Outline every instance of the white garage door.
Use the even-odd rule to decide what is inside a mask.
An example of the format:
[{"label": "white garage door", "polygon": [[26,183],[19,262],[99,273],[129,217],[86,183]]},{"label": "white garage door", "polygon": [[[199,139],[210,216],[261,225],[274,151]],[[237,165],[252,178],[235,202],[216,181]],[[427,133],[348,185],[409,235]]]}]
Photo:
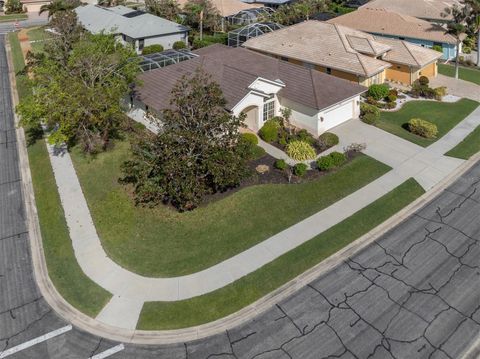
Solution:
[{"label": "white garage door", "polygon": [[325,113],[324,118],[323,127],[327,130],[339,125],[344,122],[349,120],[353,118],[353,108],[354,101],[352,100],[346,103],[339,106]]}]

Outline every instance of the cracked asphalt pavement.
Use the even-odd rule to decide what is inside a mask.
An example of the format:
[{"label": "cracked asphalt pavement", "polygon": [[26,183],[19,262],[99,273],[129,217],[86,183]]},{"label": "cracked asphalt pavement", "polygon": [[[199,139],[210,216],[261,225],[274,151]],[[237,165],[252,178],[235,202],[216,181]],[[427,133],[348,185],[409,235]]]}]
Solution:
[{"label": "cracked asphalt pavement", "polygon": [[[362,251],[248,323],[218,335],[194,342],[163,346],[127,345],[111,358],[166,358],[170,359],[225,358],[285,359],[290,358],[379,358],[459,358],[478,337],[480,328],[480,164],[477,164],[435,199]],[[0,356],[9,349],[69,324],[55,314],[41,296],[35,283],[29,251],[29,236],[25,223],[18,159],[3,40],[0,35]],[[89,358],[119,344],[72,328],[68,332],[13,354],[8,358]],[[480,356],[478,351],[471,354],[472,359]]]}]

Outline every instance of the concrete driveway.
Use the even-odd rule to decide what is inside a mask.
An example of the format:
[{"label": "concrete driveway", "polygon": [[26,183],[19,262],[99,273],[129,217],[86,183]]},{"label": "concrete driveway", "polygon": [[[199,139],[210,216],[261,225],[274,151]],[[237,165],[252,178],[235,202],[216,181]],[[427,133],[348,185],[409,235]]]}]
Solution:
[{"label": "concrete driveway", "polygon": [[471,82],[465,81],[460,79],[456,79],[439,74],[437,77],[430,80],[430,86],[434,88],[437,87],[443,86],[447,87],[449,94],[478,101],[480,101],[480,86],[477,85]]}]

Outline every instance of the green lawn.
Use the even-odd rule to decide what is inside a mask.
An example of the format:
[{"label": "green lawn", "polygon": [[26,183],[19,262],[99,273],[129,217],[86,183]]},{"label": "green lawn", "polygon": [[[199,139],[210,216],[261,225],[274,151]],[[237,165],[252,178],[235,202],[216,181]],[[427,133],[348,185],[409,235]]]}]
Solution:
[{"label": "green lawn", "polygon": [[[475,83],[475,84],[480,85],[480,70],[478,69],[464,67],[460,66],[459,69],[459,78],[463,80]],[[451,77],[455,77],[455,66],[443,64],[438,64],[438,72],[443,75]]]},{"label": "green lawn", "polygon": [[415,180],[410,179],[392,191],[350,217],[323,233],[254,272],[223,288],[205,295],[182,301],[174,302],[147,302],[143,307],[137,327],[138,329],[147,330],[177,329],[206,323],[226,316],[239,310],[271,292],[295,277],[333,254],[380,224],[424,193],[422,188]]},{"label": "green lawn", "polygon": [[[43,244],[49,275],[59,293],[72,305],[86,314],[95,317],[109,300],[112,295],[90,280],[83,272],[77,262],[74,253],[52,170],[44,140],[38,141],[33,145],[28,147],[28,154],[35,195],[37,211],[40,224]],[[20,99],[30,92],[29,84],[24,74],[18,74],[24,67],[24,60],[16,33],[9,33],[9,39],[12,49],[14,69],[17,74],[16,79],[18,92]]]},{"label": "green lawn", "polygon": [[23,20],[28,19],[28,15],[26,14],[11,14],[7,15],[1,15],[0,18],[0,22],[10,22],[18,20]]},{"label": "green lawn", "polygon": [[[424,147],[428,146],[443,136],[447,133],[473,111],[480,103],[467,99],[462,99],[455,103],[448,103],[429,101],[413,101],[405,104],[399,111],[391,112],[382,112],[377,127]],[[411,118],[420,118],[431,122],[437,125],[438,131],[438,135],[436,139],[427,139],[410,133],[404,126]]]},{"label": "green lawn", "polygon": [[30,92],[28,77],[24,72],[25,64],[19,40],[18,41],[17,33],[13,32],[8,34],[8,37],[12,52],[13,63],[14,69],[16,76],[17,92],[20,99],[29,94]]},{"label": "green lawn", "polygon": [[128,157],[129,143],[120,141],[112,151],[98,155],[95,159],[87,158],[74,149],[71,155],[103,246],[111,258],[124,267],[141,275],[172,277],[196,272],[209,267],[245,250],[330,205],[367,184],[387,172],[389,167],[369,157],[361,155],[338,171],[327,175],[316,181],[298,185],[264,185],[248,187],[231,195],[190,212],[180,213],[164,206],[154,208],[136,207],[123,186],[117,182],[121,176],[120,165]]},{"label": "green lawn", "polygon": [[462,159],[468,159],[475,154],[480,151],[480,126],[473,131],[461,142],[455,147],[453,149],[446,153],[446,155]]}]

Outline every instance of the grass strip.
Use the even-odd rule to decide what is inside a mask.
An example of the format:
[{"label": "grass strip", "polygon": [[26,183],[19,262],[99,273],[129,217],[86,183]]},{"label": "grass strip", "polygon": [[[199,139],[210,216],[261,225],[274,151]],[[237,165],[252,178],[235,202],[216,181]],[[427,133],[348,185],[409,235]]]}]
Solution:
[{"label": "grass strip", "polygon": [[182,301],[174,302],[148,302],[144,304],[137,327],[143,330],[160,330],[184,328],[213,321],[233,313],[261,298],[338,251],[377,226],[406,206],[424,193],[423,189],[414,179],[410,179],[393,190],[345,220],[293,250],[285,254],[254,272],[225,287],[205,295]]},{"label": "grass strip", "polygon": [[463,140],[458,145],[444,155],[458,158],[467,160],[468,159],[475,154],[480,151],[480,126],[473,131]]},{"label": "grass strip", "polygon": [[[480,85],[480,70],[471,68],[468,68],[460,66],[459,69],[459,77],[460,79]],[[455,77],[455,66],[443,64],[438,64],[438,73],[450,77]]]}]

